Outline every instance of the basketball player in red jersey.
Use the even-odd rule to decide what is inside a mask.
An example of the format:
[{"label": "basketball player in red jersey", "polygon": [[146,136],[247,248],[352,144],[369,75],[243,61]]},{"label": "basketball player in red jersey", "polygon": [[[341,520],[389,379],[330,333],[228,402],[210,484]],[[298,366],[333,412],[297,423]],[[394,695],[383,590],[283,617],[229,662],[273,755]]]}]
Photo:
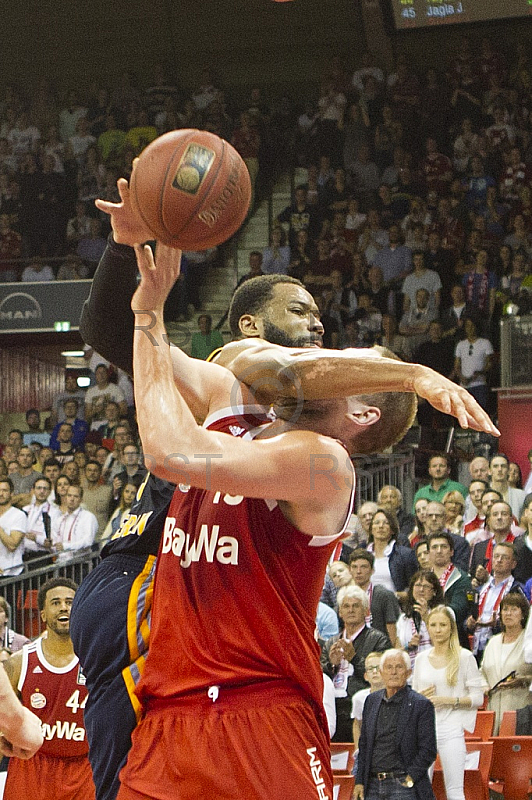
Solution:
[{"label": "basketball player in red jersey", "polygon": [[31,709],[40,719],[44,741],[41,749],[28,761],[10,760],[3,800],[21,800],[27,798],[33,800],[95,800],[94,786],[87,755],[88,747],[83,720],[83,711],[87,697],[84,677],[73,649],[69,633],[70,608],[78,585],[66,578],[52,578],[41,587],[38,596],[38,605],[46,630],[42,637],[28,644],[4,663],[11,685],[18,692],[24,706]]},{"label": "basketball player in red jersey", "polygon": [[27,759],[33,756],[42,744],[43,740],[40,721],[38,717],[21,704],[16,695],[1,664],[0,667],[0,753],[9,757],[15,757]]},{"label": "basketball player in red jersey", "polygon": [[[133,736],[133,747],[121,776],[120,800],[188,798],[208,795],[216,800],[243,797],[257,799],[332,797],[327,737],[321,719],[322,679],[313,642],[314,617],[326,563],[350,513],[354,489],[354,470],[343,446],[332,438],[341,431],[344,444],[357,451],[357,441],[381,421],[379,402],[370,404],[361,396],[302,406],[300,416],[281,417],[240,439],[231,431],[209,426],[230,409],[249,403],[248,390],[217,364],[203,364],[196,370],[187,356],[164,345],[163,305],[179,269],[156,271],[149,249],[137,249],[142,280],[131,304],[138,317],[134,356],[137,413],[143,446],[155,462],[154,473],[177,484],[166,522],[158,561],[150,651],[138,693],[147,713]],[[411,379],[404,366],[388,361],[389,380],[382,385],[397,390],[395,416],[403,416],[402,430],[410,423],[416,403],[402,405]],[[204,427],[197,426],[195,396],[208,412]],[[149,308],[150,338],[139,321]],[[174,382],[176,362],[182,381]]]}]

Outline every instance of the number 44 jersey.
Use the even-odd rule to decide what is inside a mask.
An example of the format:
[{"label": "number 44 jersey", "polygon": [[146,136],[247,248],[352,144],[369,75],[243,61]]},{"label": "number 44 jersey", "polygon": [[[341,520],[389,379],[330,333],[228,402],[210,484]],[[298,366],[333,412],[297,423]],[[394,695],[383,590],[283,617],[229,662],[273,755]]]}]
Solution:
[{"label": "number 44 jersey", "polygon": [[59,758],[69,758],[83,756],[89,751],[83,719],[83,710],[86,704],[87,694],[84,677],[76,655],[66,667],[53,667],[45,658],[42,647],[42,638],[24,646],[22,668],[18,688],[23,705],[30,709],[41,719],[44,741],[40,753]]}]

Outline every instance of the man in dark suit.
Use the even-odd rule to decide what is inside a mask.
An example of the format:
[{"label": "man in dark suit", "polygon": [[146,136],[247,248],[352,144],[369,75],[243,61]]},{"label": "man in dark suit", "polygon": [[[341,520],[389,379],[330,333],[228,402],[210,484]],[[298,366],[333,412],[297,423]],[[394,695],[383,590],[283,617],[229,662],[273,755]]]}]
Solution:
[{"label": "man in dark suit", "polygon": [[407,682],[410,671],[410,659],[403,650],[393,649],[385,652],[381,658],[380,671],[385,688],[369,695],[365,702],[359,744],[359,752],[353,797],[357,800],[435,800],[427,770],[435,759],[437,751],[436,743],[434,707],[429,700],[411,689]]}]

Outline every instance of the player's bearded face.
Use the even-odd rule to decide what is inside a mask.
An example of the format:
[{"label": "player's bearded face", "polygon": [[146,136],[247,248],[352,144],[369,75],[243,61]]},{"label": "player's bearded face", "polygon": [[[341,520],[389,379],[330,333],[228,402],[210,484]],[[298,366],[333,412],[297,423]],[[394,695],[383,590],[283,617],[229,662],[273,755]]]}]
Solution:
[{"label": "player's bearded face", "polygon": [[264,338],[270,343],[287,347],[307,347],[321,343],[321,337],[308,331],[304,332],[288,332],[279,327],[269,320],[265,318],[263,321],[264,333]]},{"label": "player's bearded face", "polygon": [[319,320],[319,311],[311,295],[300,286],[292,284],[277,284],[274,288],[270,299],[259,318],[262,328],[262,337],[273,344],[290,347],[322,347],[323,326]]},{"label": "player's bearded face", "polygon": [[43,615],[47,629],[51,630],[58,635],[66,637],[70,636],[70,618],[71,608],[74,596],[74,591],[67,587],[58,587],[57,589],[49,591],[45,602]]}]

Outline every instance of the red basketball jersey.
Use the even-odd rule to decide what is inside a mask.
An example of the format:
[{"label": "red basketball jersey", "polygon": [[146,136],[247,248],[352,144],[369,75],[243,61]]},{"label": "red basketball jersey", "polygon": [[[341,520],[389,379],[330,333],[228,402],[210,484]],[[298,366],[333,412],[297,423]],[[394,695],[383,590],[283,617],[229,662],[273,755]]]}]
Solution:
[{"label": "red basketball jersey", "polygon": [[23,704],[41,719],[44,741],[39,753],[46,755],[63,758],[82,756],[88,753],[88,745],[83,718],[83,711],[87,697],[86,682],[76,655],[67,667],[55,667],[48,663],[43,653],[41,639],[24,646],[22,666],[18,687]]},{"label": "red basketball jersey", "polygon": [[[319,659],[319,649],[314,637],[316,611],[323,585],[326,566],[338,534],[330,538],[310,537],[299,531],[285,519],[275,500],[252,499],[181,485],[176,488],[165,524],[158,559],[155,583],[150,649],[143,677],[136,691],[143,702],[180,696],[213,686],[234,685],[274,679],[290,680],[319,705],[322,701],[323,682]],[[206,420],[206,426],[250,439],[242,417],[218,418]],[[351,513],[352,499],[346,511],[346,523]]]}]

